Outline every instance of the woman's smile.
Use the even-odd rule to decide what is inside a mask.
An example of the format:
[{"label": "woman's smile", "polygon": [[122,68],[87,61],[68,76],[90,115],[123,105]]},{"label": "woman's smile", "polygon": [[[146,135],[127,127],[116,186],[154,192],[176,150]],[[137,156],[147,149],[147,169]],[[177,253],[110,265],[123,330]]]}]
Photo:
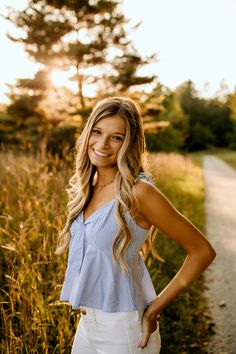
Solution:
[{"label": "woman's smile", "polygon": [[99,151],[95,149],[93,149],[93,151],[95,154],[96,155],[100,157],[108,157],[112,155],[105,153]]}]

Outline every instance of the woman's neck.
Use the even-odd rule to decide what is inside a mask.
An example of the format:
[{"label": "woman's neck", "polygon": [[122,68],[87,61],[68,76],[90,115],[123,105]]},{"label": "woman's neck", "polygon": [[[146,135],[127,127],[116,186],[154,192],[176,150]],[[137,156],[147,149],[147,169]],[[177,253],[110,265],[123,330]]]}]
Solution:
[{"label": "woman's neck", "polygon": [[118,170],[117,168],[104,169],[100,168],[101,169],[97,169],[95,184],[97,185],[97,184],[101,186],[106,184],[110,183],[110,182],[115,180],[115,177]]}]

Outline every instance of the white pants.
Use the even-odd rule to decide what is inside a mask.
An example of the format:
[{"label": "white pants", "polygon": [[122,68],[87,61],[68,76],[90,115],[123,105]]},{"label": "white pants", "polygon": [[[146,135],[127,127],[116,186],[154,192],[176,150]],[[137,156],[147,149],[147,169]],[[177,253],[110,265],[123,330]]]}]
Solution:
[{"label": "white pants", "polygon": [[150,336],[147,346],[140,351],[138,347],[142,338],[142,329],[141,322],[143,311],[119,312],[108,313],[100,310],[86,307],[83,306],[83,310],[86,314],[81,313],[81,317],[76,331],[71,354],[138,354],[142,353],[149,354],[160,354],[161,341],[159,331],[159,324],[157,321],[157,328]]}]

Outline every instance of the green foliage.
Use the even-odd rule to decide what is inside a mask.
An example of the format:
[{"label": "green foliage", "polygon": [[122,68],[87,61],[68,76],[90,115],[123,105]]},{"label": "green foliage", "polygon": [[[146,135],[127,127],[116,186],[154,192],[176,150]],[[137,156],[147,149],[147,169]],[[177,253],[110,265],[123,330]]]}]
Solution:
[{"label": "green foliage", "polygon": [[215,143],[215,137],[212,131],[206,126],[200,123],[196,123],[192,128],[186,143],[189,151],[195,151],[207,149],[214,145]]},{"label": "green foliage", "polygon": [[227,104],[229,107],[230,111],[230,115],[233,121],[236,121],[236,89],[235,92],[234,92],[228,96]]},{"label": "green foliage", "polygon": [[164,151],[168,152],[173,151],[177,151],[182,147],[184,143],[181,132],[173,127],[170,126],[162,132],[161,132],[157,134],[149,134],[151,133],[146,134],[146,142],[148,150],[152,152],[157,151]]},{"label": "green foliage", "polygon": [[39,102],[41,101],[42,97],[41,95],[27,96],[29,95],[23,95],[17,99],[11,104],[10,104],[8,108],[8,112],[11,116],[15,117],[24,123],[25,119],[32,116],[41,117],[43,118],[43,116],[38,110]]},{"label": "green foliage", "polygon": [[2,144],[7,145],[17,145],[17,147],[20,151],[34,147],[36,150],[36,144],[37,146],[39,141],[42,137],[41,134],[43,129],[45,129],[45,122],[40,115],[30,116],[27,115],[27,120],[26,117],[19,119],[19,117],[11,116],[7,113],[0,113],[0,140]]},{"label": "green foliage", "polygon": [[48,75],[45,71],[41,70],[35,74],[34,79],[18,79],[15,85],[8,85],[10,89],[8,96],[12,102],[7,108],[8,113],[15,119],[19,126],[26,124],[30,125],[30,123],[25,121],[29,118],[35,117],[35,118],[44,120],[45,114],[40,107],[41,102],[48,92],[48,88],[50,87],[50,83]]},{"label": "green foliage", "polygon": [[188,137],[186,140],[186,148],[191,151],[204,149],[212,145],[219,147],[228,146],[229,143],[227,134],[232,130],[233,123],[230,117],[230,111],[228,105],[216,99],[212,99],[208,100],[197,97],[197,94],[192,82],[188,81],[179,87],[176,91],[180,105],[183,111],[189,118],[189,126]]},{"label": "green foliage", "polygon": [[187,151],[196,151],[206,149],[213,146],[218,147],[226,147],[235,148],[235,132],[234,123],[235,99],[234,94],[230,95],[227,99],[223,101],[218,98],[210,99],[199,98],[192,81],[187,81],[181,85],[173,92],[172,92],[159,83],[150,96],[150,99],[157,98],[162,98],[162,109],[157,119],[161,121],[166,121],[170,123],[170,127],[166,131],[162,131],[154,137],[148,137],[148,144],[151,151],[157,150],[172,151],[179,149]]},{"label": "green foliage", "polygon": [[142,66],[150,63],[155,60],[155,56],[146,59],[142,59],[141,57],[136,54],[128,54],[124,55],[115,57],[113,61],[113,69],[115,70],[115,74],[111,76],[110,81],[111,79],[111,84],[115,86],[118,92],[123,92],[128,90],[131,86],[147,84],[152,82],[155,78],[155,76],[137,76],[137,69]]},{"label": "green foliage", "polygon": [[[140,106],[143,119],[148,151],[198,151],[215,147],[227,147],[231,149],[236,149],[236,124],[234,119],[235,103],[235,94],[231,94],[224,100],[199,98],[192,82],[190,81],[180,86],[173,92],[159,83],[151,94],[137,92],[130,95]],[[65,146],[72,146],[75,139],[73,134],[77,131],[74,126],[80,131],[84,125],[95,103],[96,98],[86,98],[86,105],[82,106],[77,104],[77,96],[65,89],[52,88],[47,71],[40,71],[31,79],[18,80],[15,86],[9,85],[11,92],[8,96],[13,100],[7,109],[8,119],[3,121],[0,127],[0,135],[3,141],[15,143],[23,141],[34,141],[37,134],[36,142],[46,136],[49,142],[50,149],[55,152],[61,153]],[[123,58],[121,62],[114,60],[114,64],[120,73],[112,78],[114,84],[106,86],[106,95],[113,92],[118,86],[122,90],[128,90],[127,82],[135,84],[135,79],[139,80],[135,73],[133,62],[139,65],[145,63],[137,56],[130,55]],[[63,143],[58,145],[58,135]],[[63,124],[69,128],[62,128]],[[76,119],[78,124],[73,124]],[[65,143],[68,138],[68,144]]]},{"label": "green foliage", "polygon": [[233,130],[229,133],[227,135],[227,139],[229,143],[229,149],[233,149],[236,150],[236,124],[234,124]]},{"label": "green foliage", "polygon": [[231,130],[227,132],[227,139],[229,142],[229,148],[232,149],[236,150],[236,91],[228,96],[228,99],[226,103],[229,108],[230,112],[230,116],[233,122],[233,126]]},{"label": "green foliage", "polygon": [[25,119],[14,118],[8,114],[1,113],[0,116],[0,141],[5,144],[10,145],[15,145],[22,151],[26,151],[30,150],[36,152],[40,147],[43,142],[47,151],[52,153],[53,155],[57,155],[62,157],[63,153],[68,153],[74,147],[76,138],[80,131],[81,123],[73,121],[47,121],[37,114],[29,116]]},{"label": "green foliage", "polygon": [[65,153],[68,152],[74,147],[76,139],[76,133],[78,130],[78,126],[70,124],[62,123],[46,132],[46,137],[45,142],[46,140],[47,150],[50,151],[54,155],[58,154],[61,158],[63,155],[63,151],[65,155]]}]

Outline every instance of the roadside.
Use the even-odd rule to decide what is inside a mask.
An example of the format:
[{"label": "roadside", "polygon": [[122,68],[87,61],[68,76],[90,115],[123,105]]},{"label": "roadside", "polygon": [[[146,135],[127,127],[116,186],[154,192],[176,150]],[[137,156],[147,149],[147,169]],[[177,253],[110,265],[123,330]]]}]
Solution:
[{"label": "roadside", "polygon": [[236,354],[236,255],[236,171],[223,161],[214,156],[206,155],[204,158],[204,170],[206,197],[205,201],[206,213],[206,232],[209,239],[215,248],[217,253],[216,259],[205,273],[205,282],[206,286],[205,295],[207,301],[209,316],[213,319],[211,324],[214,329],[215,334],[210,339],[209,343],[206,344],[206,349],[209,354]]}]

